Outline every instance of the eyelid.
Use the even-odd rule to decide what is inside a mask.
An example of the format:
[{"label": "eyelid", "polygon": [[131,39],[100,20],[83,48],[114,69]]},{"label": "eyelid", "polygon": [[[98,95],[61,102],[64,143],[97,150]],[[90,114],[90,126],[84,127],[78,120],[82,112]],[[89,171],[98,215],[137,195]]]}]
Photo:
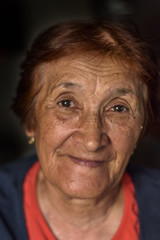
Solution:
[{"label": "eyelid", "polygon": [[[72,100],[68,99],[63,99],[56,104],[60,105],[62,107],[67,108],[74,108],[76,106],[74,102]],[[64,106],[63,107],[62,102],[66,102],[64,101],[72,102],[74,106],[71,107],[70,105],[70,107]],[[60,103],[61,103],[62,104],[60,104]]]},{"label": "eyelid", "polygon": [[56,102],[59,103],[57,102],[68,100],[69,101],[73,101],[75,104],[75,106],[77,102],[74,96],[73,97],[73,93],[69,91],[65,92],[63,92],[58,95],[55,99]]},{"label": "eyelid", "polygon": [[107,111],[107,110],[119,105],[120,106],[121,106],[125,107],[128,111],[132,111],[132,108],[129,102],[123,99],[119,98],[118,99],[114,99],[109,102],[105,108],[105,111]]},{"label": "eyelid", "polygon": [[[72,108],[79,109],[81,108],[79,103],[78,99],[77,99],[71,94],[70,93],[72,92],[67,92],[67,95],[65,91],[65,93],[63,93],[59,95],[58,94],[58,98],[57,96],[55,100],[56,102],[56,104],[60,105],[59,103],[63,101],[72,101],[74,105],[73,107],[66,107],[67,108],[69,108],[72,109],[70,108],[74,109]],[[61,107],[66,108],[63,106],[61,105]]]},{"label": "eyelid", "polygon": [[[109,109],[113,109],[117,107],[121,107],[125,109],[127,110],[125,111],[119,111],[122,112],[128,112],[129,110],[129,108],[124,105],[120,104],[116,104]],[[120,112],[118,111],[114,110],[116,111],[113,112]]]},{"label": "eyelid", "polygon": [[65,94],[69,94],[70,95],[66,96],[66,98],[71,98],[71,97],[70,93],[71,94],[73,93],[70,91],[66,91],[61,93],[54,99],[56,100],[61,97],[67,95]]}]

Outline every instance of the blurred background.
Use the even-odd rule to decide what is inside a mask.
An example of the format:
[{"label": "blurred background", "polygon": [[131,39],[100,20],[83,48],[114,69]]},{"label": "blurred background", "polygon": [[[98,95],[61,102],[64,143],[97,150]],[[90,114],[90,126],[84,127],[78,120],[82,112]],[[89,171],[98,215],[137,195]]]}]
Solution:
[{"label": "blurred background", "polygon": [[[11,110],[12,99],[14,98],[17,84],[19,79],[20,65],[24,57],[27,50],[35,36],[41,31],[47,27],[58,22],[73,20],[89,20],[95,18],[109,18],[118,20],[131,21],[136,23],[141,34],[151,45],[160,60],[160,0],[72,0],[15,0],[0,0],[0,114],[0,163],[11,161],[19,157],[29,154],[34,151],[34,148],[29,145],[22,126],[20,126],[19,121]],[[137,149],[133,158],[135,160],[160,169],[160,122],[157,122]]]}]

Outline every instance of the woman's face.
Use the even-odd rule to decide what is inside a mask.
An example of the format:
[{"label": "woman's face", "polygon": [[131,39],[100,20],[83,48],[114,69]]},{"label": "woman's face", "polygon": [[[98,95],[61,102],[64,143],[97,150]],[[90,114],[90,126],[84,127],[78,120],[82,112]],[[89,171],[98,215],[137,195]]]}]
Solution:
[{"label": "woman's face", "polygon": [[97,60],[87,57],[80,57],[76,59],[66,58],[59,60],[56,64],[50,63],[43,66],[43,70],[36,75],[45,83],[38,97],[35,109],[36,115],[36,130],[27,134],[35,136],[36,142],[36,148],[43,173],[48,183],[68,196],[82,198],[93,198],[101,195],[119,185],[119,183],[129,159],[135,147],[140,134],[143,123],[144,117],[142,101],[142,97],[137,79],[116,63],[110,60],[102,59]]}]

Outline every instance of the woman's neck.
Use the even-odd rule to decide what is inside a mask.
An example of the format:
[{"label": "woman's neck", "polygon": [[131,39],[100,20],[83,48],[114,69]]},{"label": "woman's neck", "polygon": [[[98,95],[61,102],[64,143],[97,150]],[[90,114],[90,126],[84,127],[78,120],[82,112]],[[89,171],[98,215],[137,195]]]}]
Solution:
[{"label": "woman's neck", "polygon": [[69,197],[61,191],[57,187],[50,184],[44,177],[42,171],[39,174],[37,185],[37,193],[39,205],[42,213],[51,230],[58,239],[62,240],[67,238],[71,240],[74,239],[88,239],[111,239],[117,230],[121,221],[123,213],[123,207],[124,203],[122,187],[120,186],[107,193],[100,197],[89,199],[84,199]]}]

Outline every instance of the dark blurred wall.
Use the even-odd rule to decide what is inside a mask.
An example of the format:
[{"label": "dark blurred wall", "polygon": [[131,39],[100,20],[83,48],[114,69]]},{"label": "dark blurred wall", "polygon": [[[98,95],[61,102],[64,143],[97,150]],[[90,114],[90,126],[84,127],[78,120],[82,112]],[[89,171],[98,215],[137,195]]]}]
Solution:
[{"label": "dark blurred wall", "polygon": [[[19,79],[19,67],[21,62],[24,57],[26,50],[36,35],[43,29],[52,24],[63,21],[74,20],[87,20],[93,18],[111,18],[121,20],[134,21],[138,26],[142,35],[147,39],[155,50],[159,58],[160,55],[160,29],[159,25],[160,19],[160,0],[150,0],[146,1],[142,0],[81,0],[77,1],[73,0],[22,0],[0,0],[0,77],[1,75],[0,84],[0,109],[1,113],[0,124],[0,162],[10,161],[16,158],[34,150],[28,146],[27,139],[24,134],[23,128],[16,117],[10,109],[10,106],[15,93],[16,86]],[[150,134],[145,140],[145,145],[150,146],[151,154],[144,154],[144,145],[140,151],[138,147],[138,153],[146,162],[151,158],[156,159],[156,166],[158,161],[157,157],[159,153],[158,151],[160,143],[160,130],[159,123],[156,124]],[[146,159],[148,155],[148,160]]]}]

